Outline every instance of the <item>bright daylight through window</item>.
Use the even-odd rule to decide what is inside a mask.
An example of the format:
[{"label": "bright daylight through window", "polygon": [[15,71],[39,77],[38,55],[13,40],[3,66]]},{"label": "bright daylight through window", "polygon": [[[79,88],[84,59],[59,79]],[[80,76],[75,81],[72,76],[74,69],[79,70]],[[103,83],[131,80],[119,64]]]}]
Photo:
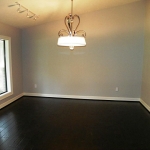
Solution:
[{"label": "bright daylight through window", "polygon": [[5,40],[0,40],[0,84],[1,82],[0,87],[0,94],[2,94],[6,92],[7,92],[7,84],[6,71],[6,67],[5,52]]},{"label": "bright daylight through window", "polygon": [[10,37],[0,36],[0,100],[1,100],[9,96],[13,93],[12,90],[12,83],[11,66],[11,58],[10,41],[12,39],[8,38]]}]

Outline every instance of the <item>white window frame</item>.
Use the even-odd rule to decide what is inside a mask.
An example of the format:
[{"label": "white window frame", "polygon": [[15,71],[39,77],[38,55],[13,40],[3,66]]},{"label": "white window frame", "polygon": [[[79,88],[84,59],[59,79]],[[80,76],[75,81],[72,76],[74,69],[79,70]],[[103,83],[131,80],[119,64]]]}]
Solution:
[{"label": "white window frame", "polygon": [[6,36],[0,35],[0,39],[5,40],[5,47],[6,61],[6,71],[7,85],[7,92],[6,92],[2,94],[0,94],[0,100],[4,100],[3,99],[8,97],[12,95],[13,93],[13,86],[12,71],[12,67],[11,52],[11,38]]}]

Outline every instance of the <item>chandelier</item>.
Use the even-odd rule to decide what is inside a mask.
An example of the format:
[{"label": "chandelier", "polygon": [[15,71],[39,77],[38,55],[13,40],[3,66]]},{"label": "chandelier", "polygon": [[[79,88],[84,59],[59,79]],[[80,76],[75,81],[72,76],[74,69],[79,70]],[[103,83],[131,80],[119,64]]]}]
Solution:
[{"label": "chandelier", "polygon": [[[57,45],[60,46],[69,46],[70,49],[73,50],[75,46],[85,46],[86,44],[85,38],[86,36],[86,32],[82,30],[78,30],[77,32],[77,29],[80,23],[80,17],[77,15],[73,15],[73,0],[71,0],[71,13],[67,16],[65,17],[64,22],[67,29],[68,30],[63,29],[58,32],[58,36],[59,36]],[[74,28],[76,29],[73,29],[73,25],[75,17],[76,18],[78,19],[78,23],[76,27]],[[66,34],[65,36],[63,35]]]}]

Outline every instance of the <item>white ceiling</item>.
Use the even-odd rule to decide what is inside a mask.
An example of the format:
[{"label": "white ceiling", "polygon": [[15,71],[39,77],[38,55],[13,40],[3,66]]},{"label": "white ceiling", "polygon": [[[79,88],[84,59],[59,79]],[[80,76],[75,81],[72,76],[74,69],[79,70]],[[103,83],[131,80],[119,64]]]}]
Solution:
[{"label": "white ceiling", "polygon": [[[26,28],[32,26],[41,24],[56,20],[63,19],[69,12],[70,14],[71,6],[71,0],[18,0],[17,2],[36,14],[40,16],[39,17],[35,22],[32,17],[30,19],[26,17],[27,12],[19,13],[17,12],[18,6],[19,5],[17,5],[10,7],[8,6],[15,4],[16,1],[10,0],[0,0],[0,22],[16,27],[21,28]],[[135,2],[141,0],[75,0],[73,1],[74,5],[74,14],[78,14],[78,15],[89,12],[96,11],[101,9],[108,8],[129,3]]]}]

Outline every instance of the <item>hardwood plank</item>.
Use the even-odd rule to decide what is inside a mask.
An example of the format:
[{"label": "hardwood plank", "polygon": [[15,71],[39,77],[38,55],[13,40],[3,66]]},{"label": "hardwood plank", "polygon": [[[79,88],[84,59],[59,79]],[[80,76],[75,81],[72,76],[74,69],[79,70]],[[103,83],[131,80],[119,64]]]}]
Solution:
[{"label": "hardwood plank", "polygon": [[0,149],[3,150],[50,150],[48,149],[57,150],[103,150],[114,149],[137,149],[150,150],[150,114],[140,103],[136,102],[99,101],[67,99],[52,98],[32,97],[23,97],[19,100],[10,105],[0,110]]}]

